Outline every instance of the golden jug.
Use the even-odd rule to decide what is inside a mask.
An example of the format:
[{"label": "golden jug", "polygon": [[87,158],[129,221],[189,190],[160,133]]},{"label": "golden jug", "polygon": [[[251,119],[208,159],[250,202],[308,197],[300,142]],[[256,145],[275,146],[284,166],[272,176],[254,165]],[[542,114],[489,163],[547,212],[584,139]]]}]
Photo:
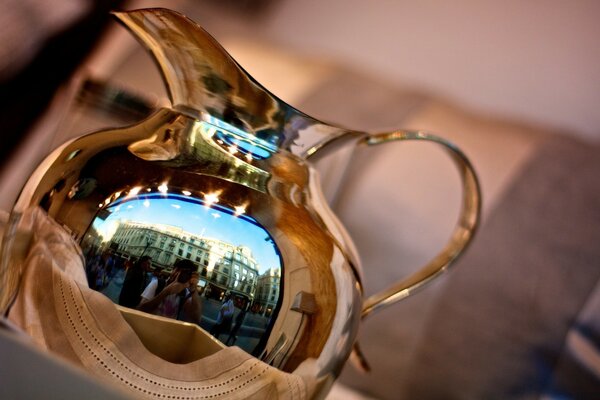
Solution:
[{"label": "golden jug", "polygon": [[[436,136],[416,131],[397,131],[372,135],[323,123],[285,104],[249,76],[210,35],[186,17],[166,9],[149,9],[114,14],[150,50],[164,77],[172,106],[161,109],[137,125],[92,133],[67,142],[49,155],[30,178],[17,201],[6,229],[2,250],[2,292],[0,307],[9,316],[28,276],[26,249],[16,243],[21,232],[32,209],[42,209],[73,241],[84,260],[79,266],[90,288],[120,305],[116,308],[149,352],[173,364],[186,365],[211,356],[233,344],[264,363],[285,373],[300,374],[315,383],[306,396],[323,397],[354,349],[359,323],[369,313],[403,299],[447,269],[471,241],[479,220],[480,198],[477,177],[467,158],[453,145]],[[455,230],[446,247],[419,271],[371,297],[363,298],[361,263],[349,237],[326,203],[311,163],[343,146],[373,145],[402,140],[434,141],[446,148],[460,171],[463,185],[463,207]],[[63,296],[74,296],[64,304],[76,314],[85,311],[71,304],[80,295],[91,308],[104,301],[84,288],[72,291],[61,274],[53,276],[53,287],[64,283]],[[178,308],[161,315],[164,297],[179,295]],[[99,341],[80,348],[98,356],[98,365],[105,365],[93,346],[102,346]],[[193,389],[160,387],[184,398]],[[115,383],[132,387],[131,380],[149,381],[139,373],[127,382],[114,378]],[[94,335],[80,330],[84,322],[71,321],[77,335]],[[193,272],[180,268],[183,259],[194,264]],[[160,396],[149,389],[139,389],[142,396]]]}]

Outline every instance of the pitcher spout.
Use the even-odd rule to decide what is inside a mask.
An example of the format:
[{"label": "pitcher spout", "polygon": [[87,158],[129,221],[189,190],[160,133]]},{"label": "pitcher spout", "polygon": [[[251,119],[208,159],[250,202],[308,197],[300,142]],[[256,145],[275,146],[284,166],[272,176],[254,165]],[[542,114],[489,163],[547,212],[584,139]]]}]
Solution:
[{"label": "pitcher spout", "polygon": [[183,15],[167,9],[155,8],[113,13],[115,17],[148,49],[161,71],[173,109],[191,117],[201,120],[219,120],[244,132],[259,145],[290,151],[303,158],[310,156],[311,150],[344,134],[347,130],[317,120],[301,112],[279,99],[257,82],[245,71],[236,62],[216,40],[197,24]]},{"label": "pitcher spout", "polygon": [[253,80],[206,31],[183,15],[166,9],[146,9],[126,12],[114,12],[115,17],[149,50],[162,73],[173,108],[178,111],[201,120],[207,114],[239,128],[273,145],[281,146],[285,141],[285,125],[291,114],[297,112],[282,102]]}]

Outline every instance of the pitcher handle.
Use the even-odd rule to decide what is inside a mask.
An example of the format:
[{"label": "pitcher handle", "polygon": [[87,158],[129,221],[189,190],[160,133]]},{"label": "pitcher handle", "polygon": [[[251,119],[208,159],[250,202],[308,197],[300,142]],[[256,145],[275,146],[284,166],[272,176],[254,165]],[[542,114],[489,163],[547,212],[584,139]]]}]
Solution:
[{"label": "pitcher handle", "polygon": [[387,288],[365,299],[363,304],[362,317],[364,318],[372,312],[395,303],[407,297],[446,271],[449,267],[466,248],[470,242],[479,224],[481,205],[481,196],[477,176],[470,162],[460,149],[451,143],[437,136],[422,131],[395,131],[390,133],[370,134],[365,136],[359,140],[357,144],[365,144],[370,146],[377,145],[393,141],[412,140],[422,140],[436,143],[442,146],[450,155],[460,172],[463,189],[461,213],[450,239],[438,254],[431,260],[417,271]]}]

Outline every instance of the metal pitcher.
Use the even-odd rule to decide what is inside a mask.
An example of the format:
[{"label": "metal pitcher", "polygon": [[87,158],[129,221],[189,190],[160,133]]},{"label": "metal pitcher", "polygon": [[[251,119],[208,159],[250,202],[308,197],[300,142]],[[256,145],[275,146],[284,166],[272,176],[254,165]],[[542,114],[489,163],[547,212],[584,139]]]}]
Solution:
[{"label": "metal pitcher", "polygon": [[[2,258],[3,281],[2,310],[8,313],[25,272],[11,267],[18,251],[14,243],[24,215],[33,207],[41,209],[74,239],[86,261],[82,265],[89,287],[112,300],[148,350],[166,359],[177,348],[198,346],[204,349],[176,362],[186,363],[234,345],[265,363],[289,374],[301,370],[322,383],[312,395],[323,396],[354,349],[357,353],[356,338],[360,322],[372,312],[403,299],[445,271],[471,241],[479,220],[480,198],[477,176],[468,160],[459,149],[439,137],[420,131],[400,131],[372,134],[323,123],[282,102],[247,74],[207,32],[181,14],[161,8],[114,13],[118,20],[151,52],[163,76],[172,103],[136,125],[89,134],[65,143],[46,158],[26,184],[12,212],[3,241]],[[446,149],[459,169],[463,184],[462,211],[450,241],[430,262],[414,274],[367,298],[363,295],[363,272],[352,241],[328,206],[312,163],[344,146],[370,146],[405,140],[433,141]],[[179,296],[178,306],[167,311],[162,301],[173,294]],[[170,344],[160,338],[166,335],[178,338]]]}]

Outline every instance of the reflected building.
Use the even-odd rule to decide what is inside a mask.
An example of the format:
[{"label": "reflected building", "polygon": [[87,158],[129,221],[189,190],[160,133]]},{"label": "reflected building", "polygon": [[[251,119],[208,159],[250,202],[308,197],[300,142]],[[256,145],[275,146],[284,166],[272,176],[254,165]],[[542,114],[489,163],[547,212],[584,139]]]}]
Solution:
[{"label": "reflected building", "polygon": [[258,278],[258,282],[256,292],[254,307],[255,312],[268,317],[273,313],[278,302],[280,289],[281,270],[277,268],[271,268],[271,269],[262,274]]},{"label": "reflected building", "polygon": [[213,246],[212,257],[209,261],[207,268],[207,281],[209,293],[206,295],[221,300],[227,291],[234,295],[238,307],[243,308],[254,300],[256,290],[258,281],[258,265],[252,255],[250,248],[243,246],[234,246],[228,243],[217,241],[217,246]]},{"label": "reflected building", "polygon": [[231,292],[235,297],[240,308],[247,304],[253,302],[258,282],[258,275],[259,265],[253,256],[250,248],[242,245],[237,246],[217,239],[207,238],[185,231],[179,227],[131,221],[121,221],[111,239],[111,248],[115,249],[116,254],[124,258],[138,258],[145,255],[150,256],[155,267],[160,267],[167,271],[171,271],[173,265],[179,259],[187,259],[196,263],[199,267],[201,279],[205,284],[205,296],[221,300],[226,292]]}]

